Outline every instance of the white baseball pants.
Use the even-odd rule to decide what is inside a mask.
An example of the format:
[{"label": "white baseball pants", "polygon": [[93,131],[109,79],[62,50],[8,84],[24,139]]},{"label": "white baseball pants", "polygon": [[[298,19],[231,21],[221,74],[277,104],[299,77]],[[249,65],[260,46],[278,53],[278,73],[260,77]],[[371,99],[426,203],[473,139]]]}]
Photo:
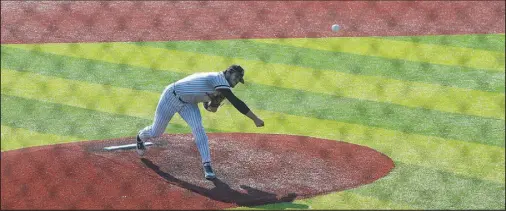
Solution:
[{"label": "white baseball pants", "polygon": [[147,141],[152,138],[162,135],[173,115],[177,112],[191,128],[195,141],[203,163],[211,161],[208,140],[208,138],[203,127],[201,114],[197,103],[183,103],[173,93],[173,84],[167,86],[161,95],[159,102],[156,109],[153,124],[139,131],[139,136],[142,141]]}]

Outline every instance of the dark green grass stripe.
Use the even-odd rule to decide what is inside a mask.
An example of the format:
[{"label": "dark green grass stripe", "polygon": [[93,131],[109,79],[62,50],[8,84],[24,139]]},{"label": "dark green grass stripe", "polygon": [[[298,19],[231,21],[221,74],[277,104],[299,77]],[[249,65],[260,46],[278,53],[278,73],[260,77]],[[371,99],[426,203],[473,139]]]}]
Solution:
[{"label": "dark green grass stripe", "polygon": [[143,45],[168,49],[193,52],[219,56],[241,58],[251,60],[258,60],[270,63],[275,63],[293,65],[317,69],[333,70],[335,71],[360,75],[381,76],[401,80],[438,84],[455,87],[478,90],[504,93],[505,76],[504,72],[494,72],[463,67],[442,65],[394,59],[390,59],[368,56],[318,50],[271,44],[259,43],[247,40],[233,40],[229,41],[191,41],[169,42],[151,42],[137,43]]},{"label": "dark green grass stripe", "polygon": [[351,190],[351,192],[366,196],[377,198],[382,200],[409,204],[422,209],[466,209],[464,210],[472,209],[476,210],[481,209],[505,209],[505,185],[467,177],[429,168],[396,162],[396,166],[389,175],[377,181],[372,185],[368,185]]},{"label": "dark green grass stripe", "polygon": [[474,34],[472,35],[439,35],[417,36],[401,36],[379,37],[378,38],[394,40],[402,41],[406,41],[426,44],[445,45],[449,46],[471,48],[490,51],[505,52],[505,35],[495,34]]},{"label": "dark green grass stripe", "polygon": [[421,108],[410,108],[403,106],[392,104],[346,98],[341,98],[335,96],[283,88],[252,84],[247,84],[247,88],[238,89],[234,92],[252,107],[267,110],[297,115],[364,125],[389,129],[401,131],[407,133],[435,136],[450,139],[474,142],[505,147],[504,134],[505,122],[502,120],[491,119],[443,112]]},{"label": "dark green grass stripe", "polygon": [[[262,109],[290,114],[351,123],[403,131],[409,133],[436,136],[444,138],[475,142],[499,146],[504,146],[504,121],[487,118],[448,113],[419,108],[413,108],[385,103],[347,98],[342,98],[330,95],[306,92],[297,90],[246,83],[246,87],[240,86],[234,91],[253,109]],[[8,62],[5,56],[2,60],[2,67],[64,78],[89,82],[157,92],[161,92],[166,85],[183,77],[183,74],[164,71],[141,68],[82,59],[78,59],[48,54],[32,54],[19,52],[9,53]],[[30,63],[23,62],[29,57]]]},{"label": "dark green grass stripe", "polygon": [[[151,120],[128,116],[107,113],[58,104],[39,101],[12,96],[1,95],[1,124],[17,128],[24,128],[36,132],[60,135],[81,137],[89,140],[96,139],[103,139],[130,136],[135,136],[139,130],[152,123]],[[171,133],[191,133],[190,128],[186,125],[169,124],[166,132]],[[219,132],[221,131],[207,129],[208,132]]]},{"label": "dark green grass stripe", "polygon": [[35,72],[40,74],[93,83],[110,85],[142,90],[162,91],[165,86],[186,75],[182,73],[149,69],[140,67],[133,67],[128,65],[114,64],[86,59],[82,59],[38,52],[33,52],[1,46],[2,52],[1,67],[3,68],[21,71]]}]

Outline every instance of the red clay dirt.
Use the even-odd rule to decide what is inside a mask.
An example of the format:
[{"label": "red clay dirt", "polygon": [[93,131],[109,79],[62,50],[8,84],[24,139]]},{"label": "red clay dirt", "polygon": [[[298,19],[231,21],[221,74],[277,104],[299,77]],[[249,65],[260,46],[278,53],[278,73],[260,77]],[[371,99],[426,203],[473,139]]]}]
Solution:
[{"label": "red clay dirt", "polygon": [[139,158],[134,149],[110,151],[102,149],[107,146],[134,143],[135,138],[131,137],[108,140],[99,140],[38,147],[2,152],[1,167],[1,209],[213,209],[221,209],[239,206],[249,206],[280,202],[290,202],[294,200],[331,192],[344,190],[370,183],[388,174],[394,166],[393,161],[385,155],[367,147],[344,142],[307,137],[276,134],[210,133],[209,139],[214,168],[219,179],[212,182],[204,179],[199,155],[191,134],[167,134],[155,139],[143,158]]},{"label": "red clay dirt", "polygon": [[[160,1],[139,1],[135,2],[123,1],[1,1],[1,43],[99,42],[196,40],[255,38],[369,36],[382,36],[452,34],[478,34],[505,33],[505,1],[296,1]],[[332,24],[339,24],[341,28],[340,32],[331,32]]]}]

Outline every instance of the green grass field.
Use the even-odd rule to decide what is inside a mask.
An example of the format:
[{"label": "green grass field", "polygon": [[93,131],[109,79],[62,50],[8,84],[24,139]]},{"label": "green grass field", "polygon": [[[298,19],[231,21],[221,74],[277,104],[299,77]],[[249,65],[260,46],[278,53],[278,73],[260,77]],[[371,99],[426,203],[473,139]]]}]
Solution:
[{"label": "green grass field", "polygon": [[[505,209],[505,34],[475,35],[294,39],[263,39],[206,41],[26,44],[1,44],[1,151],[7,151],[27,147],[88,140],[108,139],[135,135],[140,129],[151,123],[159,96],[166,85],[194,72],[222,70],[234,62],[246,68],[245,82],[233,90],[266,124],[264,128],[258,128],[228,103],[216,113],[202,112],[206,132],[238,132],[292,134],[344,141],[370,147],[392,157],[396,166],[389,175],[371,184],[348,190],[296,201],[255,207],[259,209],[297,209],[301,203],[312,209]],[[177,114],[167,128],[166,133],[190,133],[190,129]]]}]

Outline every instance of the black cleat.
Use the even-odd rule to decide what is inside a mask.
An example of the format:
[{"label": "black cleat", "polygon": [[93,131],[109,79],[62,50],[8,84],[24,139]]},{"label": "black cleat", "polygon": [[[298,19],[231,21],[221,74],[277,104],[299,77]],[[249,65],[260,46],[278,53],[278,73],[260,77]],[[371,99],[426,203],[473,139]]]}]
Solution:
[{"label": "black cleat", "polygon": [[136,149],[137,153],[139,156],[143,156],[145,154],[146,150],[146,148],[144,144],[144,141],[141,140],[138,134],[136,138],[137,140]]},{"label": "black cleat", "polygon": [[205,175],[205,179],[210,180],[215,179],[216,177],[215,173],[214,173],[210,163],[208,162],[207,162],[203,164],[204,173]]}]

